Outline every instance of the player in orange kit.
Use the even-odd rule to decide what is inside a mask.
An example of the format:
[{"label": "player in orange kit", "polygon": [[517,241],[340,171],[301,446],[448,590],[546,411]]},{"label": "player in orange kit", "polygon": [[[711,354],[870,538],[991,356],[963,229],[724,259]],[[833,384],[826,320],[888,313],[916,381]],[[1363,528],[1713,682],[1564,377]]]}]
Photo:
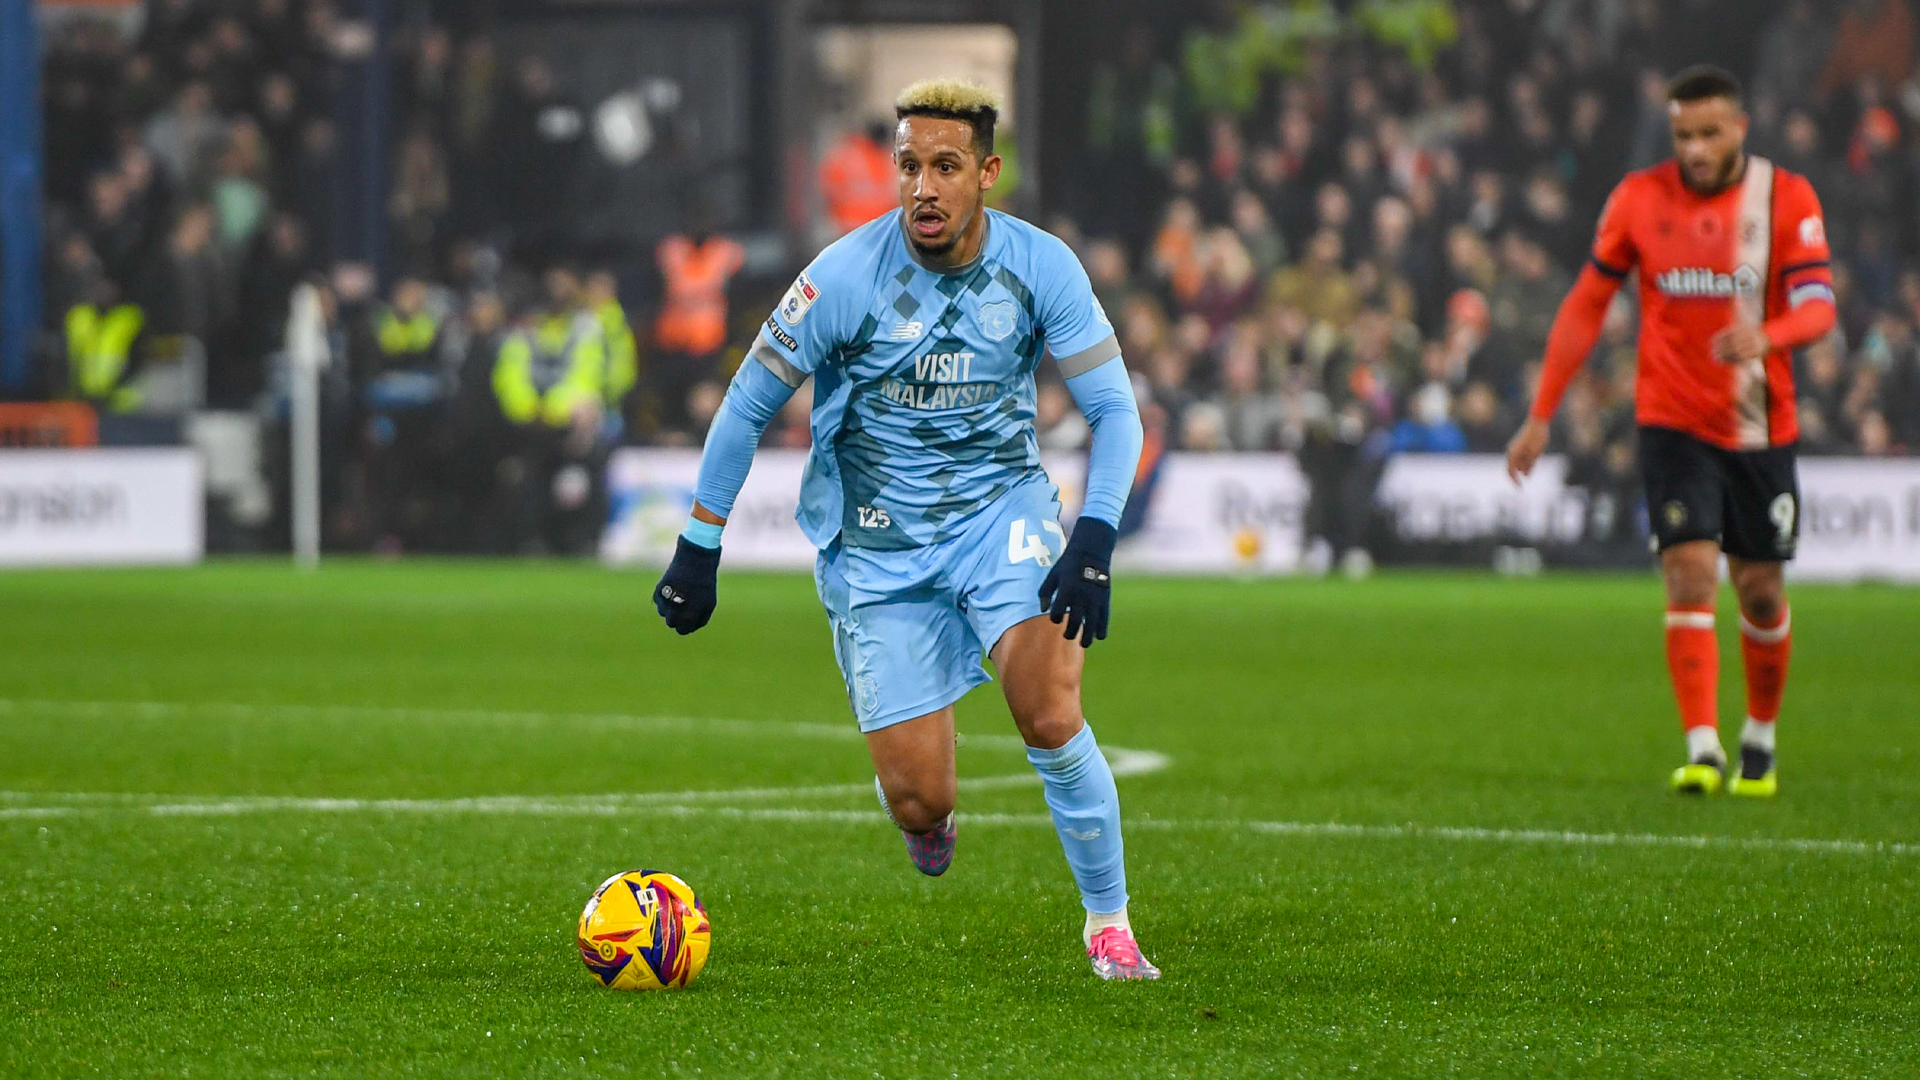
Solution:
[{"label": "player in orange kit", "polygon": [[1719,655],[1713,623],[1721,552],[1725,551],[1740,608],[1748,713],[1741,737],[1740,769],[1728,787],[1735,795],[1775,795],[1774,739],[1791,642],[1782,566],[1794,555],[1800,513],[1794,455],[1797,436],[1791,353],[1830,332],[1837,318],[1820,202],[1806,179],[1744,152],[1748,124],[1737,79],[1719,68],[1689,68],[1671,82],[1668,95],[1675,159],[1629,175],[1614,190],[1601,216],[1592,257],[1557,313],[1534,406],[1508,448],[1508,469],[1516,481],[1529,472],[1548,445],[1550,419],[1570,381],[1592,349],[1619,283],[1637,269],[1641,310],[1637,396],[1639,449],[1653,534],[1659,548],[1667,600],[1665,650],[1688,746],[1688,762],[1671,775],[1674,790],[1705,795],[1719,790],[1728,770],[1717,727]]}]

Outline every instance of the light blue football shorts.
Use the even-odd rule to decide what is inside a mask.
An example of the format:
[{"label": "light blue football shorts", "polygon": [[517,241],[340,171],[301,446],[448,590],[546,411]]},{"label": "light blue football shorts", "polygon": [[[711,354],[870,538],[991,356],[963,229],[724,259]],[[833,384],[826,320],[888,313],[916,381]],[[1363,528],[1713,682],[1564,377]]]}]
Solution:
[{"label": "light blue football shorts", "polygon": [[1018,485],[966,523],[955,536],[918,548],[896,552],[844,547],[838,538],[816,559],[816,584],[833,632],[835,654],[860,731],[866,733],[938,711],[989,679],[981,659],[1012,626],[1043,613],[1038,598],[1039,587],[1065,547],[1056,486],[1040,479]]}]

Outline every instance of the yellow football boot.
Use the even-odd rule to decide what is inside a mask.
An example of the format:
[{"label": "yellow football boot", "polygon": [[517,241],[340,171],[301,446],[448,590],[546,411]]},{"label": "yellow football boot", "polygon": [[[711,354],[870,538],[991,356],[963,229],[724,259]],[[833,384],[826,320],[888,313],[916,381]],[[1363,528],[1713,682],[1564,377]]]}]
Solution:
[{"label": "yellow football boot", "polygon": [[1743,744],[1741,748],[1741,772],[1729,781],[1728,790],[1731,795],[1753,798],[1773,798],[1778,792],[1777,772],[1771,751],[1757,746]]},{"label": "yellow football boot", "polygon": [[1698,761],[1675,769],[1670,778],[1670,788],[1676,793],[1692,795],[1711,795],[1720,792],[1724,781],[1723,766],[1710,761]]}]

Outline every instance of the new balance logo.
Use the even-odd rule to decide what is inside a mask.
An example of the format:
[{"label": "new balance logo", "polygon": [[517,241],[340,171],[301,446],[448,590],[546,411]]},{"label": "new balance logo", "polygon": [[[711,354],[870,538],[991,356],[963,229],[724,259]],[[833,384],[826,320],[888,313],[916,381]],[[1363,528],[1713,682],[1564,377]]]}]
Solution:
[{"label": "new balance logo", "polygon": [[898,341],[909,341],[918,340],[923,334],[923,323],[919,321],[910,321],[896,324],[890,333],[891,340]]},{"label": "new balance logo", "polygon": [[1726,299],[1758,292],[1760,286],[1759,275],[1752,267],[1743,265],[1730,274],[1703,268],[1675,268],[1658,275],[1655,280],[1657,287],[1667,296],[1679,298],[1707,298]]}]

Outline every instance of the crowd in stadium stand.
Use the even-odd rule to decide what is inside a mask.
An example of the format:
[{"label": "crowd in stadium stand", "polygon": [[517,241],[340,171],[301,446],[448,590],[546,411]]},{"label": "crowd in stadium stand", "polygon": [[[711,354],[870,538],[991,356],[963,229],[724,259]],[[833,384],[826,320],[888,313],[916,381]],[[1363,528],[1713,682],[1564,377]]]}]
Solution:
[{"label": "crowd in stadium stand", "polygon": [[[1306,8],[1221,6],[1221,16],[1168,44],[1143,31],[1096,78],[1088,119],[1094,151],[1078,230],[1096,238],[1083,251],[1130,359],[1182,447],[1250,450],[1304,447],[1320,432],[1390,450],[1501,450],[1524,409],[1557,305],[1587,255],[1593,224],[1612,187],[1625,172],[1669,156],[1664,76],[1702,54],[1688,21],[1710,24],[1713,4],[1500,2],[1360,6],[1403,16],[1356,35],[1302,16]],[[1761,32],[1749,86],[1750,148],[1812,178],[1830,217],[1842,328],[1800,358],[1804,452],[1886,454],[1920,447],[1920,261],[1920,202],[1913,137],[1920,101],[1913,75],[1914,17],[1904,0],[1825,3],[1788,2]],[[1631,460],[1634,305],[1624,289],[1599,349],[1562,416],[1558,437],[1595,469],[1623,471]]]},{"label": "crowd in stadium stand", "polygon": [[[528,260],[511,240],[536,233],[559,208],[542,195],[539,170],[557,162],[552,115],[571,106],[544,61],[506,56],[490,34],[464,38],[416,19],[394,35],[388,107],[395,120],[386,207],[390,284],[382,290],[371,267],[346,258],[339,212],[353,191],[336,103],[340,61],[364,45],[325,0],[249,0],[246,4],[155,0],[136,37],[105,21],[70,18],[54,29],[44,60],[48,258],[43,390],[93,401],[107,420],[142,414],[149,390],[141,375],[186,352],[204,357],[204,405],[257,411],[284,422],[289,298],[303,282],[316,286],[335,362],[323,377],[323,435],[329,542],[500,550],[588,551],[605,516],[599,480],[607,448],[632,435],[628,419],[654,415],[636,391],[640,350],[610,274],[552,251]],[[644,339],[655,355],[675,340],[665,329]]]},{"label": "crowd in stadium stand", "polygon": [[[208,404],[251,409],[276,399],[288,296],[301,281],[320,283],[345,363],[329,374],[330,488],[359,514],[341,532],[422,543],[423,483],[498,523],[490,547],[577,550],[599,511],[591,477],[615,443],[698,441],[768,296],[739,294],[740,246],[696,219],[658,245],[652,282],[617,281],[597,266],[523,262],[522,237],[553,212],[528,161],[554,161],[552,111],[566,103],[559,76],[495,38],[411,22],[395,37],[388,288],[334,252],[341,146],[327,84],[341,29],[327,2],[155,0],[137,38],[88,20],[63,24],[45,56],[49,257],[47,389],[126,409],[142,358],[189,340],[205,348]],[[1524,410],[1546,334],[1609,190],[1625,171],[1668,155],[1663,76],[1714,49],[1693,28],[1740,15],[1726,0],[1324,0],[1284,4],[1211,4],[1180,26],[1136,27],[1092,74],[1077,174],[1038,216],[1077,247],[1117,328],[1159,444],[1190,449],[1293,450],[1307,460],[1376,461],[1392,451],[1498,451]],[[1907,0],[1784,0],[1757,36],[1748,70],[1751,148],[1812,179],[1827,208],[1842,326],[1799,359],[1804,452],[1882,455],[1920,447],[1920,87],[1914,80],[1915,17]],[[1594,360],[1568,400],[1555,435],[1591,484],[1631,483],[1634,313],[1624,289]],[[1056,381],[1040,389],[1042,445],[1074,449],[1087,435]],[[768,439],[804,447],[804,392]]]}]

